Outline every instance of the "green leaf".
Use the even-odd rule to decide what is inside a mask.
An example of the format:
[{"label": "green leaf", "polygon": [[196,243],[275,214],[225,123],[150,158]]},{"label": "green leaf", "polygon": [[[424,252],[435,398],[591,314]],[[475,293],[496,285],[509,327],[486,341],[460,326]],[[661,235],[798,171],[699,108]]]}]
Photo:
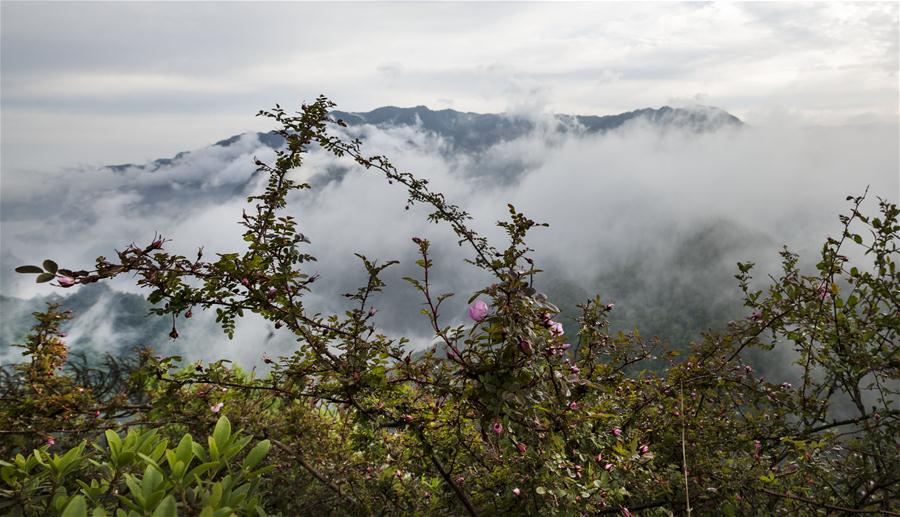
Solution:
[{"label": "green leaf", "polygon": [[43,273],[43,269],[37,266],[31,265],[23,265],[15,268],[16,273],[31,274],[38,274]]},{"label": "green leaf", "polygon": [[117,460],[122,447],[122,443],[120,438],[117,433],[111,430],[105,431],[105,435],[112,459],[115,461]]},{"label": "green leaf", "polygon": [[50,281],[54,279],[55,275],[51,273],[42,273],[36,277],[36,283],[45,283]]},{"label": "green leaf", "polygon": [[156,508],[151,517],[177,517],[177,509],[175,500],[173,496],[169,495],[161,501],[159,505]]},{"label": "green leaf", "polygon": [[243,467],[247,469],[252,469],[262,461],[269,451],[271,445],[269,440],[263,440],[254,446],[243,461]]},{"label": "green leaf", "polygon": [[212,436],[215,440],[217,446],[221,450],[227,447],[231,434],[231,426],[229,421],[226,416],[221,416],[217,422]]},{"label": "green leaf", "polygon": [[58,270],[58,267],[57,263],[49,259],[43,261],[43,266],[44,270],[52,274],[56,274]]},{"label": "green leaf", "polygon": [[61,514],[61,517],[87,517],[87,505],[84,497],[80,495],[76,496],[70,501]]},{"label": "green leaf", "polygon": [[540,486],[535,489],[535,490],[538,495],[545,495],[547,492],[545,488],[541,486]]},{"label": "green leaf", "polygon": [[179,461],[183,462],[185,465],[189,465],[193,457],[193,441],[190,434],[186,434],[181,440],[175,450],[175,455]]}]

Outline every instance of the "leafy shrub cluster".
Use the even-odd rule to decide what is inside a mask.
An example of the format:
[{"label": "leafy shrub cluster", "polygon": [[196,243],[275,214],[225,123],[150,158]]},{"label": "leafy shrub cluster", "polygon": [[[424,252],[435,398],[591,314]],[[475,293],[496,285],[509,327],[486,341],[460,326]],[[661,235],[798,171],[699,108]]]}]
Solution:
[{"label": "leafy shrub cluster", "polygon": [[5,485],[3,492],[5,502],[0,505],[9,515],[31,515],[56,514],[68,517],[114,515],[124,517],[174,517],[180,504],[182,513],[212,517],[253,514],[266,515],[260,502],[258,487],[260,476],[271,470],[272,466],[256,468],[268,453],[270,441],[259,441],[239,462],[235,460],[253,438],[233,436],[228,418],[220,417],[208,442],[208,449],[185,434],[174,449],[168,448],[169,442],[155,430],[130,430],[124,438],[109,429],[104,434],[105,447],[92,442],[93,451],[87,449],[85,441],[61,455],[49,453],[50,443],[33,451],[26,457],[18,453],[12,462],[0,461],[0,475]]},{"label": "leafy shrub cluster", "polygon": [[[272,369],[260,378],[225,361],[190,365],[146,351],[130,363],[95,369],[70,367],[60,323],[68,317],[54,306],[42,314],[24,346],[27,362],[5,370],[0,424],[2,463],[4,504],[18,514],[219,515],[504,515],[690,514],[737,515],[900,514],[897,393],[898,389],[900,310],[897,270],[898,207],[880,200],[878,218],[860,212],[865,196],[853,198],[839,238],[824,242],[815,274],[802,274],[795,253],[783,251],[783,272],[760,291],[751,277],[752,264],[739,264],[738,279],[749,315],[721,332],[700,336],[681,353],[637,333],[612,333],[607,318],[616,308],[598,297],[583,302],[577,329],[563,329],[556,306],[535,288],[540,273],[525,242],[528,232],[540,225],[509,206],[510,219],[499,222],[509,241],[499,249],[469,228],[470,215],[429,189],[427,181],[396,169],[384,156],[365,156],[358,140],[347,141],[330,131],[332,103],[321,97],[292,115],[277,107],[261,114],[276,120],[287,143],[273,164],[256,163],[269,182],[241,220],[248,249],[207,260],[168,253],[163,238],[119,251],[113,260],[100,256],[92,270],[63,269],[51,261],[21,269],[64,288],[128,274],[149,291],[156,313],[173,318],[172,338],[178,338],[176,323],[199,309],[214,309],[225,333],[232,336],[237,318],[253,312],[296,336],[298,347],[292,355],[268,360]],[[420,275],[406,279],[419,295],[439,346],[414,355],[405,339],[394,339],[377,332],[377,295],[385,286],[379,276],[390,265],[359,256],[369,280],[347,297],[355,307],[341,314],[322,315],[309,311],[303,301],[316,280],[297,220],[285,212],[289,192],[310,187],[290,178],[311,147],[319,147],[407,188],[410,204],[430,206],[429,220],[446,224],[471,252],[470,264],[491,274],[494,281],[469,297],[468,325],[447,325],[444,302],[453,294],[434,292],[429,241],[415,237]],[[766,382],[746,361],[750,351],[792,359],[798,376],[795,384]],[[207,448],[189,439],[213,431]],[[230,421],[245,431],[245,438],[230,436]],[[124,441],[114,430],[131,428]],[[664,371],[647,365],[667,362]]]}]

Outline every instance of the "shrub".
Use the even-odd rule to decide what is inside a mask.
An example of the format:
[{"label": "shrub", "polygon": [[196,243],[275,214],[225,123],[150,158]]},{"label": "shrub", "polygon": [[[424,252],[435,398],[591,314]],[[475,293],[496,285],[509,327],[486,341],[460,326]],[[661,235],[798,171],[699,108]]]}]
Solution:
[{"label": "shrub", "polygon": [[[293,355],[273,361],[268,375],[257,379],[224,361],[190,366],[145,352],[128,381],[146,402],[108,424],[157,426],[159,435],[203,431],[217,414],[226,414],[252,435],[273,443],[272,469],[239,476],[225,465],[202,472],[205,480],[193,489],[171,482],[175,467],[155,468],[152,453],[140,458],[150,491],[132,490],[127,511],[146,512],[161,505],[195,515],[209,502],[243,514],[255,508],[287,514],[536,514],[540,515],[718,513],[729,515],[837,512],[897,514],[900,467],[897,451],[898,412],[895,407],[898,372],[897,206],[882,200],[879,218],[870,219],[858,211],[864,197],[852,198],[852,213],[844,218],[843,238],[825,243],[817,275],[802,275],[795,254],[784,251],[784,272],[766,291],[752,289],[751,264],[740,264],[738,277],[750,315],[721,333],[703,335],[683,355],[639,334],[610,333],[607,318],[614,307],[598,297],[583,302],[577,330],[561,328],[556,307],[534,287],[539,273],[526,244],[527,233],[540,225],[509,206],[509,220],[500,222],[509,242],[499,249],[468,228],[469,215],[413,175],[396,169],[384,156],[364,156],[359,140],[346,141],[329,133],[331,103],[322,97],[292,116],[280,108],[260,113],[275,120],[287,145],[272,165],[257,161],[258,171],[269,176],[265,192],[248,198],[253,208],[241,218],[248,249],[207,260],[169,254],[161,236],[145,246],[129,246],[112,260],[100,256],[91,271],[25,266],[22,271],[57,279],[62,287],[134,273],[161,315],[176,319],[196,309],[214,309],[225,333],[232,336],[236,319],[251,311],[294,334],[299,345]],[[431,221],[445,223],[471,252],[470,264],[491,274],[494,281],[469,297],[471,325],[446,325],[441,308],[452,294],[434,292],[429,241],[415,237],[420,275],[406,279],[419,294],[440,348],[413,355],[405,341],[378,334],[373,300],[384,285],[379,275],[390,265],[359,256],[369,280],[348,297],[356,306],[342,314],[321,315],[308,312],[303,300],[316,281],[297,220],[284,213],[289,191],[310,188],[288,177],[314,145],[365,168],[407,188],[409,204],[429,205]],[[20,426],[34,415],[24,435],[45,436],[49,407],[73,408],[70,415],[84,415],[94,403],[90,397],[69,401],[74,384],[58,378],[59,346],[29,347],[32,362],[17,379],[36,386],[21,391],[30,409],[10,420]],[[52,509],[78,511],[98,502],[86,480],[64,491],[34,464],[16,482],[46,493]],[[745,361],[748,350],[764,351],[796,347],[801,381],[797,386],[764,382]],[[852,268],[843,248],[858,245],[874,267]],[[38,326],[29,343],[53,343],[54,329]],[[213,496],[245,486],[247,495],[240,503]],[[659,357],[670,365],[664,372],[645,367]],[[70,430],[90,430],[96,423],[80,418]],[[202,462],[213,455],[213,441],[208,452],[192,444]],[[854,224],[870,229],[870,242],[856,232]],[[852,401],[852,414],[837,411],[844,400]],[[30,453],[46,462],[46,446]]]}]

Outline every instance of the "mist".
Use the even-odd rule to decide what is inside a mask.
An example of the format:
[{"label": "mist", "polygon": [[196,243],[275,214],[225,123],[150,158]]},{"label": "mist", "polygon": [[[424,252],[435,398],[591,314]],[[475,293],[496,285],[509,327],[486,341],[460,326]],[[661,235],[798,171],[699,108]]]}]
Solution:
[{"label": "mist", "polygon": [[[784,123],[726,128],[701,133],[635,121],[614,131],[590,135],[538,123],[534,131],[477,152],[459,152],[438,136],[414,126],[386,128],[363,126],[346,129],[347,136],[363,136],[365,153],[387,155],[398,168],[430,180],[429,186],[474,215],[472,227],[500,248],[504,243],[495,222],[507,218],[507,203],[549,227],[535,230],[529,242],[541,273],[535,286],[560,301],[568,322],[575,316],[575,304],[596,293],[617,306],[612,316],[616,328],[659,328],[662,307],[667,328],[688,323],[663,338],[675,341],[689,339],[705,326],[721,328],[730,317],[741,317],[735,262],[756,261],[761,282],[777,268],[783,244],[813,260],[826,236],[840,232],[837,216],[847,208],[845,197],[869,190],[872,208],[876,196],[898,201],[898,127],[894,124],[807,128]],[[166,163],[112,169],[88,167],[3,177],[0,291],[7,296],[27,298],[61,291],[11,272],[16,266],[52,258],[65,267],[89,268],[98,255],[110,256],[130,243],[147,244],[158,233],[171,240],[166,249],[192,257],[201,246],[206,256],[245,249],[238,222],[247,195],[261,191],[266,179],[254,171],[253,159],[272,161],[275,152],[250,132],[230,145],[200,148]],[[339,313],[347,308],[341,295],[366,281],[355,252],[373,259],[401,261],[383,275],[389,286],[376,298],[377,324],[388,336],[409,336],[415,349],[431,343],[430,325],[418,312],[422,301],[401,277],[416,276],[414,236],[433,241],[434,291],[458,293],[444,311],[445,324],[464,323],[464,300],[491,280],[464,260],[471,251],[458,245],[448,227],[426,222],[427,206],[405,210],[406,191],[375,173],[314,150],[296,175],[314,188],[291,195],[288,211],[299,219],[300,230],[311,239],[310,252],[318,258],[307,272],[322,275],[307,303],[315,311]],[[178,322],[180,351],[189,359],[227,358],[250,365],[260,364],[262,356],[286,354],[296,346],[294,339],[256,318],[244,318],[232,342],[217,330],[209,314]],[[88,336],[99,350],[137,337],[104,320],[108,299],[75,319],[69,335]],[[110,284],[117,291],[138,292],[131,279],[118,279]],[[173,345],[162,330],[152,346],[169,351]]]}]

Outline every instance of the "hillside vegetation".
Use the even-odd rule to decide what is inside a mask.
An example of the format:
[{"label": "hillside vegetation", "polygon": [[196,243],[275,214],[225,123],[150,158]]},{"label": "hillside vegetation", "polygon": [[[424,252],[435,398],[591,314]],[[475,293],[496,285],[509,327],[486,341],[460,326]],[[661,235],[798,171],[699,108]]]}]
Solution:
[{"label": "hillside vegetation", "polygon": [[[163,236],[143,245],[131,245],[85,270],[48,260],[18,270],[64,288],[133,275],[176,340],[180,325],[197,311],[214,311],[225,335],[233,335],[237,320],[252,312],[297,339],[297,349],[289,356],[265,358],[271,369],[263,375],[227,361],[189,364],[145,349],[126,360],[95,365],[71,360],[61,325],[71,316],[55,305],[40,313],[23,343],[24,361],[4,370],[0,408],[0,508],[4,514],[81,516],[370,515],[900,515],[900,411],[896,407],[900,376],[900,290],[896,266],[900,210],[883,199],[869,215],[867,195],[851,198],[834,237],[823,243],[814,271],[800,271],[798,254],[782,250],[782,272],[761,284],[752,277],[753,263],[736,265],[745,315],[720,332],[703,334],[670,349],[649,335],[611,330],[607,318],[619,308],[599,296],[585,295],[573,324],[562,320],[551,295],[534,288],[541,270],[525,240],[540,225],[511,206],[500,226],[508,239],[499,245],[472,231],[469,214],[412,174],[397,170],[385,156],[366,156],[359,141],[333,136],[332,103],[323,97],[292,115],[279,107],[259,114],[273,119],[287,144],[272,163],[255,163],[268,180],[265,191],[249,197],[241,221],[246,249],[210,257],[172,255]],[[382,335],[377,322],[383,272],[395,264],[358,255],[368,280],[344,297],[353,307],[340,314],[315,314],[304,303],[317,286],[300,221],[284,213],[289,192],[309,188],[292,174],[316,146],[408,190],[408,204],[429,207],[429,220],[447,226],[469,253],[469,263],[492,278],[479,291],[453,294],[435,291],[435,268],[442,258],[425,238],[413,237],[419,273],[406,279],[422,302],[420,314],[433,329],[433,347],[414,355],[406,339]],[[792,367],[797,383],[767,383],[749,363],[750,354],[769,354]],[[449,325],[444,303],[452,296],[467,298],[467,325]],[[672,283],[672,300],[691,284]]]}]

